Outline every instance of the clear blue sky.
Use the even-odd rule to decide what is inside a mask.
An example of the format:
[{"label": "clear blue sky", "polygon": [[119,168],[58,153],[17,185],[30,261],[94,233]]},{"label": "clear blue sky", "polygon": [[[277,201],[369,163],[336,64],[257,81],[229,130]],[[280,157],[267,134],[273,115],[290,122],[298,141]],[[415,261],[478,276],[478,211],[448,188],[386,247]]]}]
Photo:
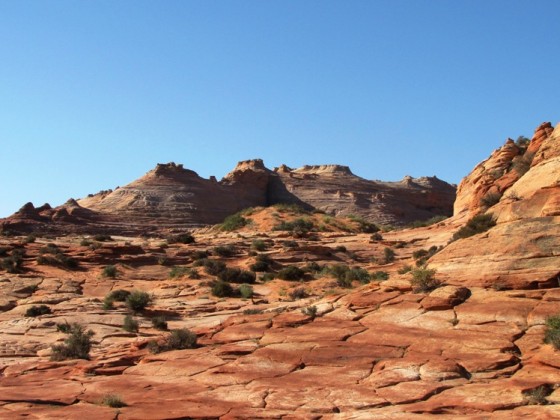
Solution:
[{"label": "clear blue sky", "polygon": [[224,176],[240,159],[263,158],[267,166],[336,163],[349,165],[356,174],[369,179],[398,180],[405,176],[435,175],[455,184],[508,137],[529,136],[542,121],[560,122],[560,1],[483,0],[251,1],[0,0],[0,217],[11,214],[28,201],[58,205],[67,200],[128,183],[153,168],[159,162],[176,161],[204,176]]}]

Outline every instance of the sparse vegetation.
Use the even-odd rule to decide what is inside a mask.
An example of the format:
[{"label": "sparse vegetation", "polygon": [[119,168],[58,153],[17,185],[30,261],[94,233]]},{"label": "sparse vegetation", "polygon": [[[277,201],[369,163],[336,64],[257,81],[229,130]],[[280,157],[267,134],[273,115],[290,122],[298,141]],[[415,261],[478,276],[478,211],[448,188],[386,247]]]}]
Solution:
[{"label": "sparse vegetation", "polygon": [[298,281],[303,279],[305,275],[305,273],[303,270],[296,266],[291,265],[286,267],[282,269],[277,273],[277,277],[283,280],[292,281]]},{"label": "sparse vegetation", "polygon": [[195,242],[195,239],[193,235],[189,233],[183,233],[179,234],[173,235],[167,237],[166,239],[169,244],[181,243],[182,244],[190,244]]},{"label": "sparse vegetation", "polygon": [[151,321],[152,325],[155,329],[164,331],[168,330],[168,325],[166,320],[165,317],[161,316],[157,316],[151,319]]},{"label": "sparse vegetation", "polygon": [[113,239],[110,235],[106,234],[98,234],[94,235],[94,240],[100,242],[112,241]]},{"label": "sparse vegetation", "polygon": [[3,258],[1,262],[1,268],[8,273],[13,274],[17,274],[23,272],[23,258],[25,254],[23,250],[18,248],[16,248],[11,250],[10,256]]},{"label": "sparse vegetation", "polygon": [[152,297],[146,292],[134,290],[127,297],[125,301],[126,304],[129,309],[135,312],[139,312],[143,310],[152,303]]},{"label": "sparse vegetation", "polygon": [[264,254],[260,254],[256,256],[256,261],[250,267],[251,270],[255,272],[265,272],[269,270],[273,262],[272,260],[268,255]]},{"label": "sparse vegetation", "polygon": [[68,336],[65,340],[64,344],[60,344],[51,346],[52,351],[51,356],[51,360],[56,361],[71,359],[89,359],[89,352],[92,346],[91,339],[95,333],[90,330],[86,331],[82,325],[75,323],[70,325],[67,332]]},{"label": "sparse vegetation", "polygon": [[156,341],[151,341],[148,345],[149,350],[155,354],[167,351],[189,349],[195,348],[197,344],[197,338],[196,334],[185,328],[179,329],[172,330],[168,336],[165,339],[163,343]]},{"label": "sparse vegetation", "polygon": [[553,346],[556,350],[560,350],[560,315],[554,315],[556,316],[551,316],[546,319],[545,325],[544,342]]},{"label": "sparse vegetation", "polygon": [[411,283],[414,293],[426,293],[431,291],[435,289],[441,285],[441,282],[435,278],[436,270],[423,267],[418,267],[411,270],[410,272],[412,276]]},{"label": "sparse vegetation", "polygon": [[379,231],[380,229],[377,225],[366,220],[358,216],[353,215],[349,215],[348,218],[352,220],[358,224],[358,231],[364,233],[375,233]]},{"label": "sparse vegetation", "polygon": [[238,268],[232,268],[228,267],[223,270],[219,272],[217,276],[219,280],[226,282],[233,283],[246,283],[251,284],[255,283],[256,277],[254,272],[242,270]]},{"label": "sparse vegetation", "polygon": [[389,279],[389,273],[385,271],[377,271],[373,273],[372,277],[374,280],[383,281]]},{"label": "sparse vegetation", "polygon": [[428,260],[430,258],[437,253],[440,250],[436,245],[432,246],[427,250],[423,249],[421,249],[413,252],[412,256],[416,261],[416,266],[421,267],[419,266],[424,266]]},{"label": "sparse vegetation", "polygon": [[550,386],[546,385],[542,385],[535,388],[523,392],[527,405],[544,405],[548,404],[546,397],[551,394],[552,390]]},{"label": "sparse vegetation", "polygon": [[199,260],[199,262],[201,262],[204,267],[204,269],[207,274],[217,276],[218,274],[226,269],[226,265],[224,262],[217,260],[207,259],[205,260]]},{"label": "sparse vegetation", "polygon": [[256,251],[262,252],[266,250],[268,248],[266,242],[260,239],[256,239],[252,241],[251,248]]},{"label": "sparse vegetation", "polygon": [[101,404],[112,408],[119,408],[126,407],[127,405],[118,394],[107,394],[101,399]]},{"label": "sparse vegetation", "polygon": [[329,275],[335,278],[337,282],[338,286],[346,288],[352,287],[353,281],[358,281],[363,284],[369,283],[371,279],[371,275],[365,269],[358,267],[351,268],[346,265],[342,264],[336,264],[329,267],[325,267],[323,270],[324,273]]},{"label": "sparse vegetation", "polygon": [[488,192],[481,200],[481,205],[487,208],[493,207],[495,205],[500,201],[501,197],[502,196],[498,193],[494,192]]},{"label": "sparse vegetation", "polygon": [[236,254],[237,251],[233,245],[226,245],[224,246],[218,246],[213,248],[213,254],[223,257],[230,257]]},{"label": "sparse vegetation", "polygon": [[128,315],[124,317],[123,325],[123,329],[128,332],[138,332],[139,330],[139,324],[132,316]]},{"label": "sparse vegetation", "polygon": [[52,312],[49,306],[43,304],[38,306],[35,305],[27,309],[25,315],[27,317],[35,317],[48,314],[51,314]]},{"label": "sparse vegetation", "polygon": [[302,299],[308,297],[308,294],[305,289],[300,287],[301,288],[296,288],[290,291],[289,293],[289,297],[293,300],[297,300]]},{"label": "sparse vegetation", "polygon": [[198,272],[196,268],[192,268],[181,266],[175,266],[171,268],[169,275],[170,278],[179,278],[186,277],[190,279],[198,279],[200,278],[200,274]]},{"label": "sparse vegetation", "polygon": [[102,272],[102,276],[106,278],[116,278],[118,274],[118,270],[116,266],[114,265],[107,265],[103,270]]},{"label": "sparse vegetation", "polygon": [[250,285],[246,284],[242,284],[238,289],[240,294],[242,298],[247,299],[253,297],[254,293],[253,289]]},{"label": "sparse vegetation", "polygon": [[292,221],[283,221],[279,224],[273,227],[273,230],[282,231],[287,231],[292,233],[296,237],[300,238],[304,237],[315,228],[314,222],[312,220],[301,218],[299,218]]},{"label": "sparse vegetation", "polygon": [[233,288],[229,283],[222,281],[217,281],[215,282],[214,282],[211,288],[211,292],[213,296],[220,297],[232,297],[236,294]]},{"label": "sparse vegetation", "polygon": [[449,216],[440,215],[436,215],[429,219],[425,220],[418,220],[413,222],[408,225],[408,227],[413,228],[425,227],[433,225],[441,222],[447,219],[448,217]]},{"label": "sparse vegetation", "polygon": [[405,274],[411,271],[412,270],[412,266],[408,265],[405,265],[397,271],[399,275],[400,274]]},{"label": "sparse vegetation", "polygon": [[228,231],[233,231],[241,228],[247,225],[248,221],[245,217],[243,217],[241,213],[236,213],[225,218],[223,222],[220,226],[221,230]]},{"label": "sparse vegetation", "polygon": [[309,306],[305,308],[302,308],[301,312],[305,315],[310,317],[311,319],[315,319],[317,316],[318,311],[317,307],[313,305],[314,306]]},{"label": "sparse vegetation", "polygon": [[480,214],[475,216],[469,220],[465,226],[461,227],[458,231],[453,234],[452,240],[456,240],[469,237],[486,231],[492,227],[496,225],[496,223],[491,213],[486,214]]},{"label": "sparse vegetation", "polygon": [[385,264],[387,264],[393,262],[395,259],[395,251],[391,248],[387,247],[385,248],[384,249],[384,260]]}]

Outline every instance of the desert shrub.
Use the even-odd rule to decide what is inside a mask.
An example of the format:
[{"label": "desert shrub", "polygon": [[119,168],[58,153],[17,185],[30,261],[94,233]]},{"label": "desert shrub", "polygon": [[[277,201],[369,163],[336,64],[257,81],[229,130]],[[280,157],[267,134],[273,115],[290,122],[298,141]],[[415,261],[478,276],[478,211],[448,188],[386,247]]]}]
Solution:
[{"label": "desert shrub", "polygon": [[366,284],[370,282],[371,278],[371,276],[368,271],[362,268],[356,267],[351,269],[350,269],[346,272],[345,277],[350,281],[358,281],[363,284]]},{"label": "desert shrub", "polygon": [[377,232],[374,232],[370,237],[370,241],[374,242],[377,241],[381,241],[383,238],[381,233]]},{"label": "desert shrub", "polygon": [[151,319],[151,321],[152,325],[155,329],[165,331],[168,329],[168,325],[166,319],[162,316],[158,316]]},{"label": "desert shrub", "polygon": [[269,270],[273,262],[271,258],[267,255],[263,254],[259,254],[261,255],[257,255],[255,263],[253,263],[250,267],[251,270],[255,272],[264,272]]},{"label": "desert shrub", "polygon": [[206,250],[197,250],[193,252],[192,252],[191,256],[193,259],[194,260],[201,260],[206,258],[210,255],[209,254]]},{"label": "desert shrub", "polygon": [[226,282],[235,283],[249,283],[251,284],[255,282],[256,278],[255,273],[248,271],[242,270],[238,268],[229,268],[229,267],[219,272],[217,276],[219,280]]},{"label": "desert shrub", "polygon": [[253,288],[249,285],[247,284],[242,284],[239,288],[238,290],[242,298],[248,299],[252,297],[254,294]]},{"label": "desert shrub", "polygon": [[452,240],[455,240],[465,238],[484,232],[488,230],[492,227],[496,225],[495,221],[492,214],[479,214],[468,220],[465,226],[461,227],[458,231],[453,234]]},{"label": "desert shrub", "polygon": [[386,280],[389,278],[389,274],[385,271],[376,271],[372,276],[373,279],[381,281]]},{"label": "desert shrub", "polygon": [[312,220],[300,218],[290,221],[283,221],[279,224],[273,227],[273,230],[280,231],[287,231],[292,232],[295,236],[299,237],[303,237],[309,232],[313,230],[315,226]]},{"label": "desert shrub", "polygon": [[261,281],[266,282],[274,280],[275,276],[273,273],[264,273],[260,278]]},{"label": "desert shrub", "polygon": [[36,240],[36,236],[32,234],[26,236],[23,241],[24,244],[34,243]]},{"label": "desert shrub", "polygon": [[395,259],[395,251],[391,248],[387,247],[385,248],[384,249],[384,261],[386,264],[389,263],[393,262]]},{"label": "desert shrub", "polygon": [[421,249],[413,252],[412,256],[416,261],[416,266],[421,267],[419,266],[424,266],[428,260],[430,258],[437,253],[440,250],[436,245],[432,246],[427,250],[423,249]]},{"label": "desert shrub", "polygon": [[99,242],[112,241],[113,239],[110,235],[106,234],[98,234],[94,235],[94,240]]},{"label": "desert shrub", "polygon": [[266,250],[267,249],[267,245],[265,241],[258,239],[256,239],[252,241],[251,247],[253,250],[261,252]]},{"label": "desert shrub", "polygon": [[178,243],[185,244],[190,244],[195,242],[195,239],[193,235],[189,233],[180,233],[182,234],[172,235],[166,238],[167,242],[170,244]]},{"label": "desert shrub", "polygon": [[123,325],[123,329],[128,332],[138,332],[139,330],[139,324],[132,316],[128,315],[124,317]]},{"label": "desert shrub", "polygon": [[71,330],[71,324],[70,324],[66,321],[63,323],[58,323],[56,324],[56,328],[57,332],[60,332],[68,334]]},{"label": "desert shrub", "polygon": [[305,272],[312,273],[317,273],[322,271],[323,269],[323,267],[316,262],[312,261],[314,262],[310,262],[303,267],[303,269]]},{"label": "desert shrub", "polygon": [[40,305],[38,306],[34,305],[26,310],[25,316],[28,317],[36,317],[38,316],[47,314],[51,314],[52,312],[49,306],[45,305]]},{"label": "desert shrub", "polygon": [[436,270],[423,267],[417,267],[410,271],[411,275],[412,275],[411,284],[413,287],[413,291],[416,293],[420,292],[425,293],[435,289],[441,285],[441,282],[435,278]]},{"label": "desert shrub", "polygon": [[282,203],[278,203],[273,206],[275,208],[280,212],[283,213],[288,212],[298,214],[307,214],[310,212],[305,209],[299,205],[295,204]]},{"label": "desert shrub", "polygon": [[1,264],[1,268],[11,274],[16,274],[22,272],[23,268],[23,263],[24,251],[18,248],[11,250],[11,255],[6,257],[2,259]]},{"label": "desert shrub", "polygon": [[283,280],[292,281],[296,281],[304,279],[305,273],[303,270],[296,266],[291,265],[286,267],[282,269],[277,273],[277,277]]},{"label": "desert shrub", "polygon": [[249,309],[245,309],[243,312],[244,315],[251,315],[262,314],[263,312],[263,310],[261,309],[251,308]]},{"label": "desert shrub", "polygon": [[521,135],[516,139],[515,144],[519,147],[523,149],[527,148],[530,143],[531,140],[525,136]]},{"label": "desert shrub", "polygon": [[426,227],[441,222],[447,219],[448,217],[449,216],[441,215],[437,215],[425,220],[417,220],[412,222],[407,226],[411,228]]},{"label": "desert shrub", "polygon": [[485,208],[489,208],[495,205],[500,201],[501,195],[498,193],[489,192],[484,196],[482,197],[481,201],[481,205],[487,207]]},{"label": "desert shrub", "polygon": [[152,341],[148,343],[148,349],[153,353],[160,353],[166,351],[188,349],[195,348],[197,343],[197,338],[196,334],[185,328],[183,329],[176,329],[171,331],[170,333],[161,344],[156,341]]},{"label": "desert shrub", "polygon": [[51,360],[58,361],[69,359],[89,359],[89,352],[91,348],[91,338],[94,334],[94,332],[90,330],[86,331],[82,325],[74,323],[69,326],[68,333],[68,337],[65,339],[64,344],[55,345],[51,346],[52,351],[51,356]]},{"label": "desert shrub", "polygon": [[545,326],[544,342],[552,345],[556,350],[560,350],[560,314],[555,316],[551,316],[546,319]]},{"label": "desert shrub", "polygon": [[4,257],[8,255],[8,253],[10,250],[10,248],[6,247],[0,247],[0,257]]},{"label": "desert shrub", "polygon": [[131,292],[123,289],[118,289],[109,293],[107,296],[113,300],[116,301],[124,302],[130,296]]},{"label": "desert shrub", "polygon": [[93,241],[92,241],[88,239],[82,239],[80,242],[80,246],[84,246],[88,247],[93,244]]},{"label": "desert shrub", "polygon": [[313,305],[314,306],[309,306],[305,308],[302,308],[301,311],[304,315],[308,316],[312,319],[315,319],[317,315],[318,311],[317,307]]},{"label": "desert shrub", "polygon": [[146,292],[135,290],[130,293],[130,295],[126,298],[125,302],[128,308],[135,312],[139,312],[143,310],[152,303],[152,297]]},{"label": "desert shrub", "polygon": [[[203,262],[205,272],[210,275],[218,275],[218,274],[226,269],[226,265],[224,262],[216,260],[215,260],[208,259]],[[199,260],[202,261],[204,260]]]},{"label": "desert shrub", "polygon": [[236,254],[237,251],[233,245],[227,245],[225,246],[218,246],[213,248],[213,254],[223,257],[230,257]]},{"label": "desert shrub", "polygon": [[44,255],[39,255],[36,260],[39,265],[47,265],[65,268],[72,270],[78,268],[78,262],[73,258],[66,255],[59,249],[50,248],[49,251],[52,251]]},{"label": "desert shrub", "polygon": [[408,265],[405,265],[397,271],[399,275],[400,274],[405,274],[411,271],[412,270],[412,266]]},{"label": "desert shrub", "polygon": [[228,283],[223,281],[218,281],[214,282],[211,288],[211,292],[213,296],[220,297],[232,297],[235,295],[235,291],[232,286]]},{"label": "desert shrub", "polygon": [[287,248],[298,248],[299,246],[298,242],[293,240],[286,240],[282,242],[282,245]]},{"label": "desert shrub", "polygon": [[297,300],[302,299],[308,297],[308,294],[304,288],[295,288],[289,292],[289,297],[293,300]]},{"label": "desert shrub", "polygon": [[535,156],[531,153],[524,153],[523,155],[517,156],[512,160],[510,168],[511,169],[517,172],[519,176],[523,176],[530,169],[532,161]]},{"label": "desert shrub", "polygon": [[549,385],[542,385],[535,388],[529,390],[523,391],[526,403],[529,405],[544,405],[548,404],[547,396],[551,394],[553,390]]},{"label": "desert shrub", "polygon": [[181,278],[186,276],[187,278],[192,279],[198,279],[200,278],[200,274],[198,272],[196,268],[192,268],[181,266],[175,266],[171,268],[169,275],[170,278]]},{"label": "desert shrub", "polygon": [[101,404],[112,408],[120,408],[125,407],[128,405],[121,399],[123,398],[116,394],[105,394],[101,400]]},{"label": "desert shrub", "polygon": [[104,268],[102,272],[102,276],[106,278],[116,278],[118,274],[118,270],[116,266],[114,265],[109,265],[105,267]]},{"label": "desert shrub", "polygon": [[223,231],[233,231],[241,228],[248,224],[248,220],[239,213],[236,213],[225,218],[220,227]]},{"label": "desert shrub", "polygon": [[338,246],[334,248],[334,252],[341,252],[343,253],[347,252],[347,248],[345,246],[341,245]]}]

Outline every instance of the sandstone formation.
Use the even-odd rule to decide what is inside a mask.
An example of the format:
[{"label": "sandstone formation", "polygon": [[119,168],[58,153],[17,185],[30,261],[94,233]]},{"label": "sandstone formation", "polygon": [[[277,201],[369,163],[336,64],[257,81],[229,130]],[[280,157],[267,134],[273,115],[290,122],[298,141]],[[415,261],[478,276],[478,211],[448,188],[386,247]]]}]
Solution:
[{"label": "sandstone formation", "polygon": [[347,215],[352,214],[373,222],[400,225],[441,215],[450,216],[455,194],[454,187],[436,178],[406,178],[400,182],[387,182],[369,181],[354,175],[349,168],[337,165],[307,166],[294,170],[284,166],[272,171],[266,168],[261,160],[242,161],[220,181],[201,178],[194,172],[174,163],[158,164],[156,168],[137,180],[123,187],[98,193],[77,201],[73,200],[55,209],[48,207],[34,208],[30,202],[14,215],[0,222],[0,227],[5,231],[21,232],[82,233],[103,232],[115,234],[148,234],[220,223],[228,216],[248,207],[265,206],[281,203],[296,204],[309,209],[317,209],[333,215]]},{"label": "sandstone formation", "polygon": [[[163,419],[424,419],[560,419],[560,350],[544,342],[546,318],[560,314],[559,193],[560,128],[542,124],[528,145],[509,141],[461,182],[455,216],[430,226],[387,231],[375,235],[360,233],[355,218],[334,217],[316,212],[302,212],[286,206],[261,207],[243,215],[250,223],[231,233],[210,227],[193,229],[194,243],[184,244],[150,237],[116,236],[97,243],[89,234],[31,238],[19,235],[0,238],[0,418]],[[158,191],[187,195],[197,188],[229,191],[244,184],[240,200],[255,201],[263,185],[277,197],[297,198],[310,207],[356,205],[354,198],[325,187],[327,201],[307,186],[312,180],[334,189],[335,180],[346,179],[345,185],[356,187],[366,183],[342,166],[266,169],[260,162],[244,162],[221,181],[205,180],[175,165],[162,165],[128,187],[67,203],[62,208],[24,206],[18,214],[27,223],[45,223],[43,218],[66,220],[73,226],[87,226],[92,213],[104,224],[120,223],[110,211],[120,203],[131,219],[150,205],[161,210]],[[259,269],[251,297],[217,297],[212,291],[217,276],[206,269],[222,263],[232,270],[250,270],[257,261],[269,261],[266,275]],[[50,360],[54,346],[66,338],[60,327],[76,321],[94,332],[89,359]],[[155,319],[164,316],[170,329],[188,328],[197,335],[197,347],[153,353],[165,344],[170,332],[156,329]],[[106,305],[107,295],[118,290],[151,292],[154,301],[145,309],[132,312],[123,301]],[[497,225],[470,237],[451,239],[470,217],[480,213],[492,214]],[[422,289],[412,282],[414,269],[426,263],[437,282]],[[311,231],[277,230],[272,227],[300,219],[309,222]],[[305,271],[301,280],[283,280],[281,272],[293,265]],[[124,331],[123,324],[127,314],[139,322],[139,331]],[[45,304],[51,313],[29,315],[29,309]],[[176,179],[188,180],[193,189],[175,190]],[[170,226],[184,222],[171,213],[164,215]],[[429,186],[439,181],[427,179],[402,182]],[[115,279],[105,275],[108,265],[116,269]],[[196,216],[178,197],[182,211]],[[481,201],[489,192],[497,192],[493,199]],[[108,396],[123,406],[110,407]]]}]

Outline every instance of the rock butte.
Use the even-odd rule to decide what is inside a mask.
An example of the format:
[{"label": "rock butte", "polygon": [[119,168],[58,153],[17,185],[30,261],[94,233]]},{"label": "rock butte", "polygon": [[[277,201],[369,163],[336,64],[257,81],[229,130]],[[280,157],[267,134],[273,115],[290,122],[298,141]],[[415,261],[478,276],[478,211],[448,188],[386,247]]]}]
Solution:
[{"label": "rock butte", "polygon": [[[543,341],[545,319],[560,312],[559,202],[560,128],[546,123],[539,126],[528,146],[509,141],[473,170],[458,186],[453,216],[432,226],[383,232],[380,240],[358,232],[356,220],[316,213],[298,214],[282,207],[258,208],[244,215],[253,222],[232,233],[209,227],[193,229],[195,244],[164,243],[163,239],[113,236],[113,240],[88,246],[81,235],[69,234],[52,238],[39,236],[34,243],[19,235],[0,238],[3,253],[19,247],[25,251],[22,274],[0,273],[0,418],[162,419],[189,418],[256,419],[368,419],[375,418],[408,419],[435,417],[453,419],[560,418],[560,361],[557,350]],[[106,192],[54,209],[27,205],[3,226],[55,231],[82,219],[84,230],[102,211],[106,227],[120,210],[133,219],[148,207],[157,190],[181,194],[211,187],[223,192],[237,185],[253,185],[238,196],[242,205],[261,198],[259,190],[285,187],[285,194],[297,192],[300,200],[317,208],[338,204],[329,191],[323,196],[306,183],[306,175],[328,186],[327,177],[340,184],[345,176],[350,186],[369,182],[353,176],[348,168],[339,166],[265,169],[259,161],[247,161],[221,181],[203,180],[194,173],[173,165],[160,165],[141,179],[113,192]],[[198,252],[222,245],[233,245],[236,252],[226,257],[211,255],[230,266],[246,269],[255,261],[253,240],[261,240],[277,271],[282,265],[345,264],[388,274],[390,279],[342,289],[333,278],[321,272],[300,282],[258,280],[251,299],[211,297],[208,284],[214,278],[200,269],[201,279],[169,278],[170,266],[192,266]],[[49,361],[50,346],[63,340],[56,323],[78,322],[95,332],[89,360]],[[126,307],[119,303],[111,310],[104,309],[102,301],[109,292],[118,289],[150,291],[156,300],[147,310],[135,316],[141,325],[138,334],[122,330]],[[150,354],[147,342],[160,339],[167,334],[153,328],[150,318],[165,314],[170,328],[189,328],[198,335],[198,348]],[[435,246],[443,248],[427,261],[444,285],[428,293],[414,292],[403,267],[414,264],[413,253]],[[481,212],[491,213],[498,224],[485,232],[449,243],[450,238],[470,217]],[[77,271],[37,264],[37,258],[49,242],[80,263]],[[325,228],[299,238],[270,228],[274,223],[291,220],[302,216]],[[100,404],[106,394],[118,395],[127,406],[116,409]],[[53,313],[26,318],[28,307],[47,304]],[[100,276],[104,267],[112,263],[120,270],[116,280]],[[212,217],[222,217],[220,202],[210,202]],[[395,261],[382,261],[387,246],[396,251]],[[294,300],[289,297],[294,289],[304,288],[307,296]],[[183,192],[174,190],[176,178],[189,187]],[[178,196],[171,201],[180,209],[189,207]],[[193,207],[184,222],[198,217]],[[170,226],[177,220],[173,214],[166,216]],[[146,225],[156,216],[146,215]]]},{"label": "rock butte", "polygon": [[134,182],[114,190],[106,190],[79,200],[70,199],[65,205],[52,208],[48,205],[36,208],[29,202],[11,217],[0,221],[0,228],[22,234],[36,231],[60,234],[101,232],[123,235],[155,234],[212,224],[221,223],[226,217],[246,208],[279,204],[296,204],[308,209],[317,209],[333,215],[355,215],[376,223],[401,225],[442,215],[451,216],[455,197],[455,187],[434,177],[413,178],[408,176],[399,182],[370,181],[354,175],[348,167],[339,165],[306,166],[293,170],[284,165],[272,171],[265,167],[261,159],[239,162],[235,169],[218,182],[215,178],[205,179],[175,163],[161,164]]}]

